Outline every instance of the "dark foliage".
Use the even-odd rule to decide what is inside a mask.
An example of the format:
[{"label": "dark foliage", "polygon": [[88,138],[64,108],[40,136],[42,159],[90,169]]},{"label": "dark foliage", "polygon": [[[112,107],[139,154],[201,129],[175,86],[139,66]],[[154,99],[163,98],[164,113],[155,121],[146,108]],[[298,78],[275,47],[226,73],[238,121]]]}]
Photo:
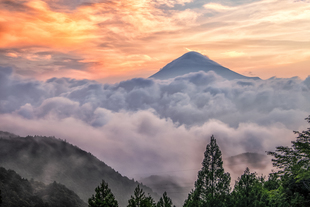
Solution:
[{"label": "dark foliage", "polygon": [[173,207],[173,204],[171,198],[170,199],[165,191],[163,194],[163,195],[158,202],[156,207]]},{"label": "dark foliage", "polygon": [[250,173],[249,169],[247,167],[243,175],[240,176],[236,182],[234,188],[233,192],[231,194],[231,200],[232,206],[239,207],[246,207],[250,206],[257,207],[263,207],[268,206],[268,194],[263,189],[264,180],[263,177],[259,177],[254,173]]},{"label": "dark foliage", "polygon": [[[195,189],[190,192],[187,199],[184,204],[184,207],[203,207],[207,206],[244,207],[250,206],[257,207],[306,207],[310,206],[310,128],[301,132],[295,131],[297,135],[296,141],[292,141],[292,147],[287,147],[281,146],[277,147],[275,152],[268,152],[267,154],[274,156],[273,165],[279,170],[270,174],[266,182],[264,177],[260,177],[255,173],[250,173],[248,167],[238,179],[235,184],[233,191],[229,194],[229,187],[224,187],[229,185],[230,177],[224,173],[222,166],[221,153],[213,136],[211,137],[211,141],[206,150],[202,169],[198,174],[198,178],[195,184]],[[310,115],[306,120],[310,123]]]},{"label": "dark foliage", "polygon": [[152,175],[143,179],[139,180],[147,186],[151,186],[152,190],[153,190],[160,195],[163,195],[166,191],[173,202],[174,205],[179,207],[183,205],[184,201],[188,194],[188,189],[189,191],[192,187],[188,185],[186,186],[180,184],[180,179],[179,181],[178,177],[167,175],[161,174],[163,175]]},{"label": "dark foliage", "polygon": [[[273,165],[279,169],[275,174],[280,177],[281,185],[277,190],[284,202],[288,203],[293,206],[310,206],[310,127],[305,131],[300,132],[296,131],[294,133],[298,135],[296,141],[292,141],[292,146],[290,147],[280,146],[276,148],[275,152],[268,152],[268,154],[274,156]],[[310,122],[310,116],[306,119],[309,124]]]},{"label": "dark foliage", "polygon": [[45,184],[31,180],[31,182],[23,178],[14,171],[12,170],[7,170],[0,166],[0,188],[3,193],[2,196],[3,203],[2,205],[6,207],[65,207],[86,207],[86,204],[72,191],[68,189],[64,186],[55,182],[47,186]]},{"label": "dark foliage", "polygon": [[[103,179],[108,183],[116,198],[121,206],[126,206],[127,202],[138,183],[123,176],[89,153],[86,152],[77,147],[70,144],[65,141],[51,137],[31,136],[23,137],[4,135],[0,134],[0,165],[8,169],[12,169],[25,178],[29,179],[33,178],[44,183],[51,183],[54,181],[61,183],[78,194],[86,203],[91,196],[93,191]],[[151,188],[141,185],[140,186],[144,191],[151,194],[155,198],[159,197],[152,192]]]},{"label": "dark foliage", "polygon": [[229,173],[225,173],[223,167],[222,155],[216,142],[216,140],[213,135],[211,138],[210,144],[207,145],[206,150],[204,154],[204,159],[202,163],[202,169],[198,173],[198,178],[195,184],[195,189],[191,192],[186,201],[184,206],[189,207],[196,207],[205,206],[218,207],[225,206],[226,200],[228,197],[230,189],[230,182],[231,178]]},{"label": "dark foliage", "polygon": [[115,199],[115,198],[113,194],[109,188],[107,183],[103,180],[101,184],[95,190],[95,195],[91,195],[93,196],[88,200],[89,207],[118,207],[118,203]]},{"label": "dark foliage", "polygon": [[126,207],[156,207],[156,205],[153,199],[150,195],[146,196],[142,189],[141,189],[139,185],[135,188],[134,193],[134,194],[128,201],[128,206]]}]

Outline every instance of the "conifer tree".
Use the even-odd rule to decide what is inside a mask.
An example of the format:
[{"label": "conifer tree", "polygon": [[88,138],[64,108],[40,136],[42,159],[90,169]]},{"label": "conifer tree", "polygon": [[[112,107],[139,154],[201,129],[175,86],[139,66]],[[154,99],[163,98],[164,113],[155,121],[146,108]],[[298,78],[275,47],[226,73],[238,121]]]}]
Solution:
[{"label": "conifer tree", "polygon": [[226,199],[229,194],[230,188],[230,182],[231,178],[229,173],[225,173],[223,167],[222,155],[220,150],[213,135],[212,134],[210,144],[207,145],[206,150],[204,154],[204,159],[202,163],[202,169],[198,173],[198,178],[195,184],[195,189],[189,194],[188,198],[185,202],[184,206],[189,207],[200,207],[205,206],[216,207],[220,207],[225,206]]},{"label": "conifer tree", "polygon": [[[270,155],[274,156],[273,163],[273,165],[279,169],[278,174],[286,176],[295,176],[298,180],[303,182],[304,186],[310,191],[310,183],[304,182],[310,179],[310,128],[307,129],[309,130],[300,132],[298,131],[294,131],[295,134],[299,134],[295,141],[292,141],[292,147],[288,147],[280,146],[277,147],[275,152],[270,152],[272,151],[266,152]],[[310,123],[310,116],[305,119]]]},{"label": "conifer tree", "polygon": [[233,206],[238,207],[246,207],[250,206],[257,207],[263,207],[267,206],[268,196],[265,192],[263,188],[263,184],[264,180],[263,177],[259,177],[254,173],[250,173],[249,167],[245,169],[243,176],[242,174],[238,179],[235,184],[234,189],[231,195],[232,197]]},{"label": "conifer tree", "polygon": [[[281,180],[281,185],[282,187],[280,192],[284,194],[285,200],[293,206],[310,206],[310,128],[302,132],[296,131],[293,132],[298,135],[296,141],[292,141],[292,147],[282,146],[278,146],[274,152],[266,152],[270,155],[274,156],[273,165],[278,168],[278,172],[275,173],[280,176]],[[310,122],[310,115],[306,119],[309,124]]]},{"label": "conifer tree", "polygon": [[154,201],[151,197],[151,196],[146,197],[145,194],[142,189],[141,190],[139,185],[135,188],[134,192],[134,196],[130,196],[132,197],[128,200],[128,204],[129,203],[127,207],[154,207],[156,206]]},{"label": "conifer tree", "polygon": [[118,207],[118,203],[115,199],[114,195],[113,194],[109,188],[107,183],[103,180],[102,181],[102,182],[95,190],[96,193],[88,200],[89,207]]},{"label": "conifer tree", "polygon": [[163,195],[163,197],[161,197],[157,204],[157,207],[173,207],[173,204],[171,198],[168,197],[166,192],[164,192]]}]

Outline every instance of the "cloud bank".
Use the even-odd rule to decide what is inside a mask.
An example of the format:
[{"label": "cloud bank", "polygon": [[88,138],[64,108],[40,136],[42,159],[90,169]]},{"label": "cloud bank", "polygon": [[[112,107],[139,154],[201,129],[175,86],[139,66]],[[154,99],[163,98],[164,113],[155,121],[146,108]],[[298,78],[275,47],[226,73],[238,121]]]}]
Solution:
[{"label": "cloud bank", "polygon": [[[289,145],[291,140],[295,139],[292,130],[304,130],[307,126],[304,120],[310,113],[310,77],[303,81],[297,78],[281,79],[274,78],[267,80],[238,80],[230,81],[223,79],[212,72],[206,73],[201,72],[193,73],[165,81],[150,79],[137,78],[113,84],[102,84],[95,81],[64,78],[53,78],[43,82],[32,79],[26,79],[14,74],[11,68],[7,67],[0,70],[0,116],[1,130],[8,131],[24,136],[29,135],[49,135],[65,139],[91,153],[125,175],[136,178],[156,174],[167,173],[185,177],[194,180],[200,167],[205,147],[209,142],[210,136],[214,134],[225,157],[245,152],[256,152],[264,154],[265,150],[274,150],[277,145]],[[257,169],[263,171],[268,169]]]}]

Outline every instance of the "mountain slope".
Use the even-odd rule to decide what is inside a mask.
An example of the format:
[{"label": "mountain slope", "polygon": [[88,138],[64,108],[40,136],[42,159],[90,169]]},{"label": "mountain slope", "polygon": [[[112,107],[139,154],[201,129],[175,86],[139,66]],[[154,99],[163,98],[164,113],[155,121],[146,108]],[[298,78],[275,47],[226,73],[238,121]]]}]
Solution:
[{"label": "mountain slope", "polygon": [[224,78],[229,80],[236,79],[252,79],[256,80],[260,78],[256,77],[250,77],[244,76],[228,69],[224,67],[205,56],[197,52],[191,51],[174,60],[168,64],[159,71],[150,77],[151,78],[160,79],[164,80],[165,79],[173,78],[193,72],[197,72],[202,71],[206,72],[213,71],[220,76]]},{"label": "mountain slope", "polygon": [[[8,169],[12,169],[22,176],[28,179],[32,178],[45,183],[50,183],[55,181],[63,184],[75,192],[86,202],[91,195],[95,193],[94,189],[100,184],[103,178],[108,183],[110,188],[121,206],[126,206],[129,199],[138,183],[123,176],[92,155],[62,140],[51,137],[29,136],[25,137],[7,136],[2,137],[0,132],[0,165]],[[143,186],[144,191],[151,194],[153,198],[157,198],[150,188]]]},{"label": "mountain slope", "polygon": [[82,201],[74,192],[68,189],[64,186],[55,182],[51,184],[47,185],[33,180],[29,181],[23,178],[14,171],[12,170],[7,170],[0,166],[0,186],[2,201],[2,206],[11,207],[15,206],[34,207],[40,206],[41,207],[60,207],[64,206],[69,207],[85,207],[88,205]]},{"label": "mountain slope", "polygon": [[249,152],[245,152],[247,153],[244,153],[229,157],[225,159],[229,164],[230,165],[236,165],[245,163],[250,166],[248,167],[259,168],[265,168],[267,163],[271,160],[270,159],[267,155],[263,154]]},{"label": "mountain slope", "polygon": [[168,175],[151,175],[151,176],[144,178],[143,177],[140,181],[146,185],[149,186],[156,192],[160,195],[163,195],[164,192],[166,192],[168,196],[172,199],[173,205],[178,206],[183,206],[184,202],[187,197],[189,192],[193,189],[194,185],[186,183],[186,185],[184,185],[184,181],[180,178]]},{"label": "mountain slope", "polygon": [[233,172],[236,174],[241,175],[244,171],[247,166],[251,171],[263,170],[270,167],[271,167],[271,158],[268,156],[264,154],[255,153],[251,152],[248,152],[244,153],[229,157],[224,159],[225,163],[227,163],[227,167]]}]

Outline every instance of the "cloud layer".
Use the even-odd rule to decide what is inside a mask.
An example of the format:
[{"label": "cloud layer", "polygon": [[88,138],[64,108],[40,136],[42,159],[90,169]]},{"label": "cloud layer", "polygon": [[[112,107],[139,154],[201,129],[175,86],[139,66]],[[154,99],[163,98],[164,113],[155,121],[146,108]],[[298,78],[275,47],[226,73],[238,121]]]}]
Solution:
[{"label": "cloud layer", "polygon": [[136,178],[156,174],[167,173],[194,179],[203,157],[203,153],[211,135],[214,134],[218,141],[224,157],[230,156],[245,152],[254,152],[263,153],[267,150],[272,150],[279,145],[289,145],[290,141],[294,139],[293,130],[304,130],[307,126],[304,120],[310,113],[310,77],[303,81],[297,78],[242,81],[238,80],[232,81],[225,80],[213,73],[193,73],[165,81],[138,78],[120,82],[115,84],[102,84],[95,81],[63,78],[53,78],[44,82],[31,79],[25,79],[14,74],[11,68],[0,68],[0,114],[1,130],[9,131],[23,136],[30,135],[49,135],[62,138],[90,152],[125,175]]}]

